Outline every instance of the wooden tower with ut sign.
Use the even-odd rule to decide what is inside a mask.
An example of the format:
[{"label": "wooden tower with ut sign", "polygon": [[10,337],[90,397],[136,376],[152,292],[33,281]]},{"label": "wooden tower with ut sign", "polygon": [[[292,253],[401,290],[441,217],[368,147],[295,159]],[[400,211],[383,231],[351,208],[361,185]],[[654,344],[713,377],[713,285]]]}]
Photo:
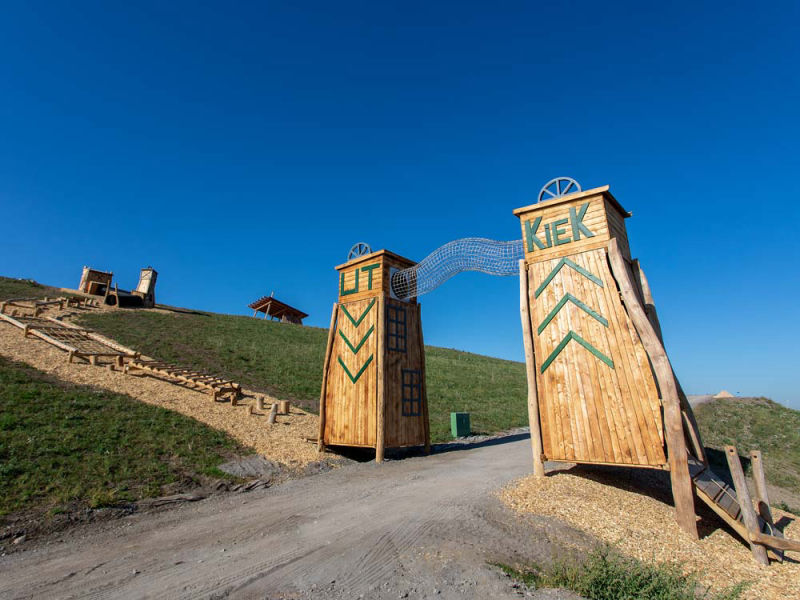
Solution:
[{"label": "wooden tower with ut sign", "polygon": [[371,252],[366,247],[361,253],[352,251],[347,263],[338,266],[338,301],[334,304],[323,370],[323,380],[320,401],[319,447],[340,446],[375,448],[377,461],[382,462],[385,449],[421,445],[429,449],[430,439],[425,377],[425,362],[420,310],[416,297],[404,302],[393,295],[391,289],[391,273],[413,266],[414,262],[385,250]]}]

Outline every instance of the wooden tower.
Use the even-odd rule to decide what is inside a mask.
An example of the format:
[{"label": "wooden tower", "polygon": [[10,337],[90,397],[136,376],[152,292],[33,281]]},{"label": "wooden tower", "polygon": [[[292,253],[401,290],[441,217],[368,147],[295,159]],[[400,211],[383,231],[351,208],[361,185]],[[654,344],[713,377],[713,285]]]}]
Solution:
[{"label": "wooden tower", "polygon": [[357,257],[338,267],[338,302],[334,304],[324,364],[320,406],[319,446],[321,450],[326,446],[349,446],[375,448],[377,461],[382,462],[385,448],[423,445],[429,451],[430,441],[425,375],[425,362],[420,309],[415,297],[408,301],[398,300],[391,292],[391,273],[414,266],[414,262],[385,250]]},{"label": "wooden tower", "polygon": [[535,476],[544,476],[544,461],[551,461],[653,468],[669,470],[678,524],[696,539],[695,494],[749,543],[755,560],[768,565],[767,549],[780,560],[784,550],[800,551],[800,541],[785,539],[772,520],[760,452],[750,452],[757,496],[751,499],[736,448],[726,446],[726,454],[734,482],[733,488],[711,470],[691,407],[673,371],[664,347],[652,293],[639,262],[631,258],[624,219],[631,216],[604,187],[554,198],[513,211],[521,220],[525,258],[520,261],[520,302],[528,384],[528,405]]},{"label": "wooden tower", "polygon": [[669,469],[679,525],[696,537],[692,482],[689,474],[687,440],[696,459],[705,462],[702,444],[691,409],[674,376],[660,337],[660,330],[646,279],[637,261],[631,259],[624,219],[630,216],[605,186],[540,202],[514,211],[521,221],[526,258],[521,266],[521,305],[529,384],[529,401],[535,473],[542,474],[544,460]]}]

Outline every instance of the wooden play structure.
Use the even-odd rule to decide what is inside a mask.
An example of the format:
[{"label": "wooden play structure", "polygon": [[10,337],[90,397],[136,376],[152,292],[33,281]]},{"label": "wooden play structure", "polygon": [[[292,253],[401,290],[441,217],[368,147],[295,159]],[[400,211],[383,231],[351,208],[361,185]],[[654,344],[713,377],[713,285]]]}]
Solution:
[{"label": "wooden play structure", "polygon": [[235,403],[242,395],[241,388],[239,384],[227,379],[209,374],[203,371],[189,367],[174,365],[166,362],[136,357],[126,362],[124,369],[125,374],[138,372],[168,380],[175,380],[186,386],[207,392],[216,400],[225,399]]},{"label": "wooden play structure", "polygon": [[120,368],[126,359],[131,359],[137,356],[136,352],[92,331],[77,326],[51,317],[11,316],[0,313],[0,319],[22,330],[24,336],[38,338],[66,352],[68,362],[72,362],[76,359],[83,359],[94,365],[98,363],[98,359],[105,358],[113,360]]},{"label": "wooden play structure", "polygon": [[349,446],[375,448],[377,462],[383,461],[385,449],[421,445],[430,450],[430,439],[420,307],[415,298],[408,301],[399,300],[392,295],[390,283],[392,272],[410,267],[414,262],[385,250],[371,252],[367,251],[336,267],[339,277],[339,297],[333,308],[324,365],[320,405],[319,447],[323,450],[327,446]]},{"label": "wooden play structure", "polygon": [[153,308],[155,305],[155,287],[158,273],[151,267],[141,269],[140,274],[139,281],[135,289],[131,291],[120,290],[116,285],[112,288],[109,286],[106,291],[105,304],[121,308],[127,307],[132,308]]},{"label": "wooden play structure", "polygon": [[101,271],[84,266],[78,288],[79,291],[87,294],[94,295],[105,296],[111,285],[114,273]]},{"label": "wooden play structure", "polygon": [[735,448],[727,448],[733,488],[710,469],[695,417],[666,354],[652,294],[640,263],[631,256],[625,222],[630,215],[604,186],[585,191],[571,178],[556,178],[542,188],[538,203],[512,211],[521,221],[523,239],[509,242],[467,237],[447,243],[417,263],[383,250],[373,253],[365,243],[354,245],[346,263],[339,266],[339,299],[333,310],[324,365],[320,405],[319,446],[354,446],[376,448],[376,461],[383,460],[385,448],[423,444],[430,447],[423,343],[418,295],[431,291],[459,272],[472,271],[520,277],[520,309],[525,353],[534,475],[543,476],[546,461],[668,470],[679,526],[697,539],[695,496],[703,501],[750,544],[756,560],[768,565],[767,547],[777,558],[783,550],[800,551],[800,542],[784,539],[772,520],[760,452],[751,453],[758,509],[754,509]]},{"label": "wooden play structure", "polygon": [[[669,470],[678,523],[688,533],[697,539],[694,493],[752,545],[754,558],[767,565],[766,548],[800,550],[800,543],[783,539],[772,522],[765,485],[759,485],[759,514],[755,513],[734,448],[727,451],[736,489],[732,489],[709,468],[697,423],[665,351],[652,295],[641,265],[631,257],[624,220],[630,215],[605,187],[558,196],[513,211],[522,224],[524,259],[520,261],[520,302],[528,384],[528,398],[534,470],[536,476],[543,476],[545,461],[652,468]],[[757,478],[763,479],[759,454]]]},{"label": "wooden play structure", "polygon": [[105,304],[119,308],[127,307],[134,308],[153,308],[155,304],[155,287],[158,274],[156,270],[151,267],[141,269],[138,283],[135,289],[130,291],[120,289],[116,283],[112,285],[113,273],[101,271],[84,266],[78,290],[83,293],[91,295],[102,296]]},{"label": "wooden play structure", "polygon": [[284,323],[290,323],[302,325],[302,320],[309,315],[291,306],[276,299],[273,292],[269,296],[265,296],[248,305],[254,312],[253,316],[256,317],[260,311],[264,315],[264,319],[276,319]]},{"label": "wooden play structure", "polygon": [[200,370],[142,357],[140,353],[100,334],[54,317],[7,315],[0,312],[0,322],[4,322],[20,329],[25,337],[37,338],[67,353],[67,362],[72,363],[79,359],[94,365],[100,364],[101,359],[114,366],[122,369],[127,374],[137,373],[151,376],[210,394],[214,400],[230,401],[233,405],[242,395],[241,385],[225,378],[209,374]]},{"label": "wooden play structure", "polygon": [[46,297],[42,298],[18,298],[6,299],[0,303],[0,314],[10,313],[12,316],[15,311],[21,313],[32,313],[32,316],[38,316],[43,312],[49,309],[63,310],[70,307],[78,308],[92,306],[96,306],[96,301],[90,298],[74,297],[65,297],[51,298]]}]

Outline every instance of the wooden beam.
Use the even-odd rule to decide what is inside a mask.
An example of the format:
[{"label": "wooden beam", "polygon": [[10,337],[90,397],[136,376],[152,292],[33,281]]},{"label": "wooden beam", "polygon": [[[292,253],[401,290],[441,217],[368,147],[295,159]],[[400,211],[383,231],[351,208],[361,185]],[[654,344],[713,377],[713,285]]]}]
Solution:
[{"label": "wooden beam", "polygon": [[538,400],[538,394],[535,370],[535,360],[529,308],[529,292],[528,275],[525,260],[521,259],[519,263],[520,275],[520,314],[522,327],[526,369],[527,385],[527,401],[533,462],[534,477],[544,477],[544,464],[542,458],[543,453]]},{"label": "wooden beam", "polygon": [[608,254],[612,273],[618,284],[623,302],[648,355],[661,393],[672,491],[676,510],[677,521],[680,527],[695,539],[699,539],[696,522],[692,481],[688,469],[688,453],[685,442],[680,403],[673,371],[665,350],[643,308],[636,293],[629,265],[623,256],[617,238],[612,238],[608,244]]},{"label": "wooden beam", "polygon": [[382,463],[384,459],[386,432],[385,416],[386,410],[386,395],[384,371],[385,355],[385,349],[383,344],[385,327],[385,300],[383,296],[378,297],[377,318],[377,327],[378,331],[376,341],[377,350],[376,379],[376,405],[377,412],[376,419],[376,463]]},{"label": "wooden beam", "polygon": [[318,449],[321,453],[324,449],[324,435],[326,412],[325,399],[326,395],[329,366],[333,346],[338,314],[338,303],[334,302],[333,306],[326,349],[326,353],[323,365],[322,384],[320,396],[319,416],[319,426]]},{"label": "wooden beam", "polygon": [[[740,460],[736,448],[732,446],[725,446],[725,452],[739,503],[742,519],[749,533],[750,538],[761,535],[758,521],[746,483]],[[766,549],[763,545],[751,541],[750,544],[752,553],[755,560],[760,564],[765,565],[769,565]]]},{"label": "wooden beam", "polygon": [[421,368],[422,400],[423,423],[424,431],[424,450],[427,455],[431,450],[431,443],[428,400],[427,391],[425,349],[421,313],[421,305],[417,304],[420,346]]},{"label": "wooden beam", "polygon": [[[756,504],[760,517],[769,525],[770,531],[774,532],[774,536],[778,538],[784,538],[783,532],[779,530],[775,527],[771,512],[767,487],[763,466],[762,456],[760,451],[755,450],[750,452],[751,467],[756,492],[755,496]],[[776,559],[782,562],[784,557],[782,553],[779,549],[775,554]]]},{"label": "wooden beam", "polygon": [[[695,416],[677,376],[673,371],[674,377],[683,416],[686,434],[696,457],[704,463],[708,463],[702,438]],[[643,299],[645,312],[660,342],[663,347],[663,336],[652,293],[649,283],[638,259],[632,261],[633,270]]]},{"label": "wooden beam", "polygon": [[755,544],[759,544],[764,546],[768,546],[775,549],[785,551],[800,552],[800,541],[768,535],[762,533],[754,534],[750,533],[750,540]]},{"label": "wooden beam", "polygon": [[270,412],[268,418],[268,424],[274,424],[276,420],[278,410],[278,406],[277,402],[276,402],[272,404]]}]

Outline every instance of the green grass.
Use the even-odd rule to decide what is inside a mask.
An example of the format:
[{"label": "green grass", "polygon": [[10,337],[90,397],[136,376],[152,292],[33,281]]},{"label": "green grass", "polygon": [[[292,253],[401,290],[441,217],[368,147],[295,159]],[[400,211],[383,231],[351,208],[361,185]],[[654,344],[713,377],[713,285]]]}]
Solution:
[{"label": "green grass", "polygon": [[56,297],[63,295],[55,288],[43,285],[31,280],[16,279],[0,276],[0,300],[5,300],[15,298],[39,298],[47,296]]},{"label": "green grass", "polygon": [[648,563],[623,557],[607,547],[594,550],[581,561],[560,561],[545,569],[534,567],[518,570],[506,565],[496,564],[508,575],[522,582],[530,588],[563,588],[571,590],[590,600],[735,600],[741,596],[744,586],[739,585],[718,593],[700,592],[696,574],[683,575],[678,567],[667,564]]},{"label": "green grass", "polygon": [[[119,311],[84,315],[80,322],[150,356],[225,375],[252,389],[290,400],[310,410],[317,411],[327,332],[323,329],[285,324],[247,317],[185,311],[162,313],[150,311]],[[449,440],[449,412],[466,411],[471,413],[473,432],[490,433],[527,424],[526,382],[523,364],[447,349],[426,347],[426,365],[432,440],[439,441]]]},{"label": "green grass", "polygon": [[0,517],[16,511],[45,510],[56,512],[78,506],[100,507],[160,495],[163,486],[177,482],[189,485],[206,477],[225,477],[216,467],[228,457],[252,453],[226,434],[178,413],[149,405],[125,396],[60,382],[37,370],[0,357]]},{"label": "green grass", "polygon": [[[734,445],[743,457],[747,457],[750,450],[761,450],[766,478],[771,483],[800,493],[800,412],[783,406],[765,398],[713,400],[697,407],[695,412],[705,446],[714,450],[708,454],[713,466],[723,471],[727,471],[727,462],[723,454],[723,446]],[[749,470],[749,458],[742,460],[745,470]]]}]

